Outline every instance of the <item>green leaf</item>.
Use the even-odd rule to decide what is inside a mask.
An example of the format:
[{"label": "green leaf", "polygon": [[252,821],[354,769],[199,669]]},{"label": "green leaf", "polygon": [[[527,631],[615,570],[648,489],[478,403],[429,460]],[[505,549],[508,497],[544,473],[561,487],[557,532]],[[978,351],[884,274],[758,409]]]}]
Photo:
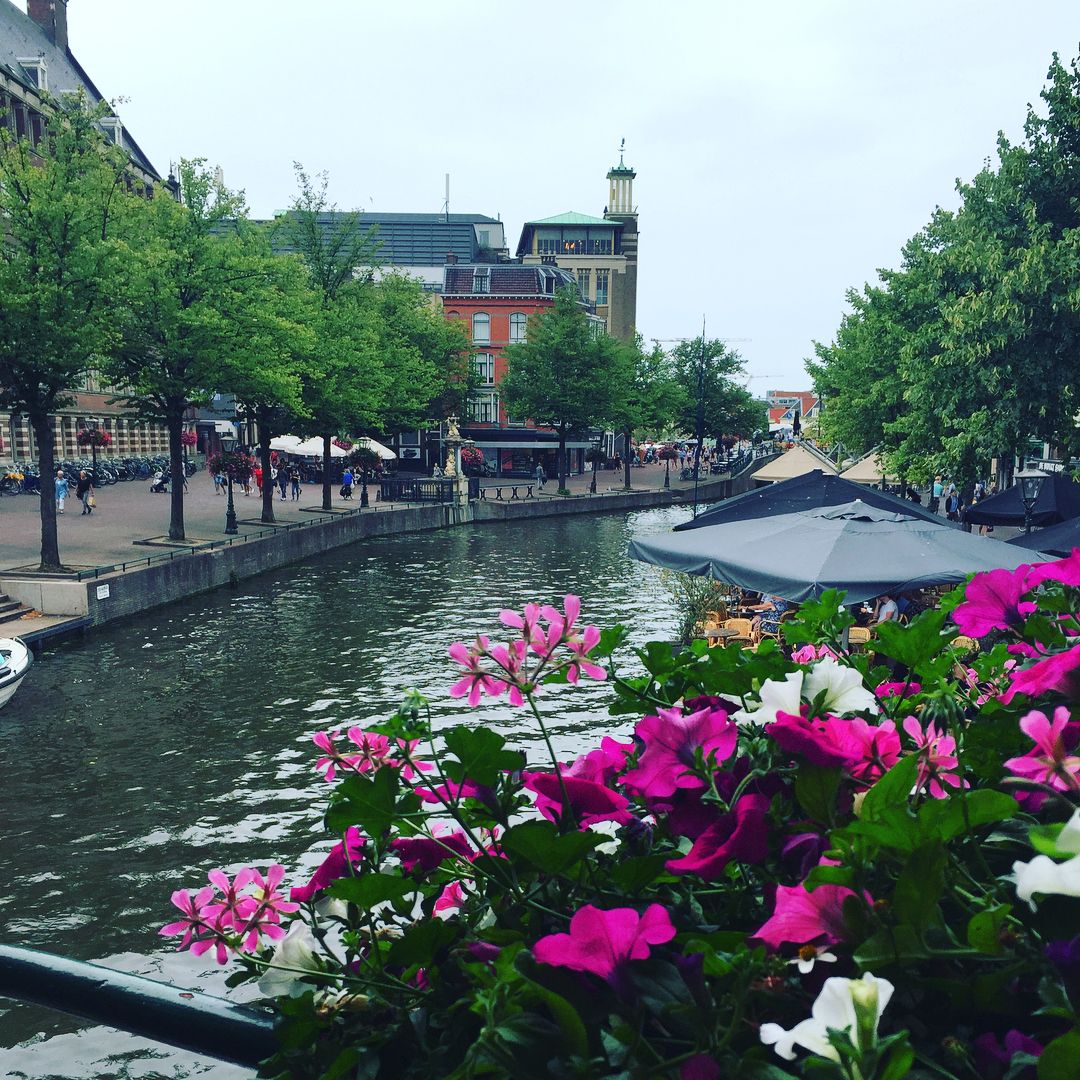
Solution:
[{"label": "green leaf", "polygon": [[588,1056],[588,1033],[578,1011],[565,997],[539,982],[533,977],[537,964],[530,954],[524,951],[517,954],[514,965],[517,970],[527,982],[531,990],[549,1010],[559,1029],[571,1054],[584,1058]]},{"label": "green leaf", "polygon": [[520,770],[524,765],[524,755],[519,752],[504,749],[507,740],[500,735],[486,727],[469,727],[462,725],[453,728],[443,734],[447,750],[462,764],[465,776],[482,785],[493,787],[502,771]]},{"label": "green leaf", "polygon": [[914,1062],[914,1050],[907,1042],[894,1046],[883,1067],[878,1074],[879,1080],[902,1080],[907,1077]]},{"label": "green leaf", "polygon": [[635,896],[647,885],[655,881],[658,876],[662,874],[664,865],[668,856],[663,854],[629,858],[615,866],[610,873],[611,880],[620,892]]},{"label": "green leaf", "polygon": [[1029,841],[1037,853],[1059,858],[1064,854],[1058,849],[1057,842],[1061,832],[1064,827],[1064,822],[1033,826],[1028,831]]},{"label": "green leaf", "polygon": [[838,885],[850,888],[854,888],[854,871],[851,867],[839,866],[820,865],[812,868],[805,879],[804,884],[808,892],[812,892],[817,886],[825,884]]},{"label": "green leaf", "polygon": [[365,776],[349,776],[337,786],[326,814],[326,823],[329,830],[336,834],[341,834],[350,826],[358,826],[369,836],[378,837],[388,830],[394,819],[399,781],[397,769],[381,767],[370,779]]},{"label": "green leaf", "polygon": [[396,901],[409,892],[415,890],[415,883],[403,877],[374,873],[367,873],[359,876],[340,878],[329,885],[327,891],[331,896],[355,904],[365,911],[378,904],[388,901]]},{"label": "green leaf", "polygon": [[836,800],[842,773],[841,768],[831,768],[804,762],[799,768],[795,783],[795,793],[799,803],[809,816],[820,823],[828,825],[834,821]]},{"label": "green leaf", "polygon": [[873,822],[886,818],[890,811],[902,810],[906,814],[909,803],[910,794],[915,785],[919,764],[917,755],[909,755],[903,758],[872,786],[863,800],[858,819],[863,822]]},{"label": "green leaf", "polygon": [[940,653],[948,641],[942,635],[946,614],[939,610],[927,610],[906,626],[893,622],[880,623],[875,629],[874,651],[892,658],[914,670]]},{"label": "green leaf", "polygon": [[935,841],[916,850],[909,858],[898,880],[894,895],[894,904],[897,915],[901,921],[923,930],[933,921],[944,886],[944,872],[947,861],[947,854],[943,844]]},{"label": "green leaf", "polygon": [[426,919],[413,924],[404,933],[403,937],[394,942],[387,956],[388,963],[408,968],[414,966],[427,966],[433,963],[438,953],[449,945],[457,936],[457,928],[452,920]]},{"label": "green leaf", "polygon": [[576,866],[587,853],[605,838],[591,831],[571,833],[560,836],[555,825],[551,822],[534,820],[516,825],[506,832],[501,839],[501,847],[515,861],[521,860],[534,868],[551,875],[561,875]]},{"label": "green leaf", "polygon": [[601,633],[599,641],[591,652],[592,656],[610,656],[614,651],[625,643],[629,636],[629,630],[621,624],[616,624],[615,626],[604,629]]},{"label": "green leaf", "polygon": [[1075,1028],[1046,1045],[1039,1059],[1037,1071],[1038,1080],[1075,1080],[1077,1073],[1077,1063],[1080,1059],[1080,1030]]},{"label": "green leaf", "polygon": [[993,789],[985,788],[963,793],[957,793],[946,799],[934,799],[924,804],[918,815],[919,825],[925,835],[947,841],[963,835],[976,827],[1009,819],[1018,812],[1019,806],[1013,797]]},{"label": "green leaf", "polygon": [[863,970],[875,970],[879,967],[927,958],[928,954],[917,933],[911,926],[901,925],[892,928],[883,929],[865,941],[854,953],[854,958]]},{"label": "green leaf", "polygon": [[993,955],[1000,954],[1003,950],[1000,940],[1000,934],[1012,909],[1010,904],[1002,904],[978,913],[969,920],[966,935],[968,944],[981,952]]}]

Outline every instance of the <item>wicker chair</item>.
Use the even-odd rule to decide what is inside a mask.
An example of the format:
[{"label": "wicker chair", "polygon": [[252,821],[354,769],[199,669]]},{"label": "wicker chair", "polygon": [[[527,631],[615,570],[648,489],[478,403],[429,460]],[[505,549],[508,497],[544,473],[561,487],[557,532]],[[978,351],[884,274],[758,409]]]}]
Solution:
[{"label": "wicker chair", "polygon": [[752,620],[744,618],[732,618],[724,621],[724,628],[738,631],[739,636],[735,638],[729,638],[728,643],[739,644],[751,641],[752,625]]},{"label": "wicker chair", "polygon": [[851,627],[848,632],[848,644],[852,651],[860,651],[871,641],[872,635],[869,629],[861,627]]},{"label": "wicker chair", "polygon": [[979,645],[977,640],[965,635],[957,635],[949,644],[950,649],[967,653],[973,653],[979,651]]}]

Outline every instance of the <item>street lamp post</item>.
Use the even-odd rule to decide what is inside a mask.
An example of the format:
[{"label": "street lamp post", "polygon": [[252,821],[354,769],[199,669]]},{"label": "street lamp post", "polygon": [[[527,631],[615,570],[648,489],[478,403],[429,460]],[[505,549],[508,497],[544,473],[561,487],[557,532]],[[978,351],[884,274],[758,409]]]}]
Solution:
[{"label": "street lamp post", "polygon": [[367,487],[367,476],[368,466],[366,461],[362,461],[360,465],[361,473],[361,488],[360,507],[364,508],[369,506],[369,499]]},{"label": "street lamp post", "polygon": [[1048,474],[1036,469],[1028,467],[1017,473],[1016,478],[1021,488],[1021,497],[1024,508],[1024,515],[1025,535],[1029,535],[1031,531],[1033,510],[1040,496]]},{"label": "street lamp post", "polygon": [[[225,535],[234,535],[238,533],[238,528],[234,502],[233,489],[232,462],[226,462],[225,469],[227,481],[227,505]],[[225,433],[220,436],[220,441],[224,455],[230,455],[236,444],[236,435],[231,433]]]},{"label": "street lamp post", "polygon": [[97,433],[100,422],[97,418],[86,418],[85,423],[86,427],[93,433],[91,437],[92,459],[92,476],[94,484],[97,485],[98,481],[97,472]]}]

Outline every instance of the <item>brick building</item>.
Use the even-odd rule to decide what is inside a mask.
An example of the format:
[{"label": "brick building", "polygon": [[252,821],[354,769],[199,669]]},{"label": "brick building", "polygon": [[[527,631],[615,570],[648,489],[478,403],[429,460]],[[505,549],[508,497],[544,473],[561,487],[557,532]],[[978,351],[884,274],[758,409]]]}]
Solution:
[{"label": "brick building", "polygon": [[[41,138],[50,107],[49,98],[82,92],[93,103],[105,100],[68,46],[67,0],[27,0],[27,14],[9,0],[0,0],[0,122],[14,135],[36,145]],[[168,453],[166,429],[126,416],[121,406],[108,404],[114,393],[91,372],[74,394],[74,404],[54,417],[55,449],[57,458],[83,456],[76,442],[79,429],[96,423],[113,435],[113,452],[125,454]],[[102,124],[106,136],[126,150],[131,160],[130,181],[149,190],[162,178],[117,115],[105,119]],[[0,460],[36,458],[36,447],[27,421],[0,411]]]},{"label": "brick building", "polygon": [[[463,437],[473,440],[484,453],[488,467],[497,475],[531,475],[538,463],[543,463],[548,475],[556,475],[557,435],[552,429],[537,426],[531,419],[509,415],[499,395],[499,384],[507,372],[506,347],[526,341],[529,317],[554,306],[556,291],[577,284],[574,274],[555,266],[508,263],[484,264],[461,264],[452,259],[445,267],[442,299],[446,318],[464,320],[471,331],[474,367],[481,384],[471,400],[469,415],[460,424]],[[596,442],[581,438],[567,441],[572,469],[580,472],[584,467],[584,451]],[[427,456],[429,467],[441,458],[440,447],[429,443]]]}]

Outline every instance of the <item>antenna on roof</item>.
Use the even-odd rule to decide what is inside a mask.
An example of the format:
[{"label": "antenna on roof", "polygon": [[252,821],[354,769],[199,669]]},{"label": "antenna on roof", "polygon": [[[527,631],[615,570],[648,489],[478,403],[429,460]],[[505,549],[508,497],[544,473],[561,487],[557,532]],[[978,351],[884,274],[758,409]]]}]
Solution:
[{"label": "antenna on roof", "polygon": [[443,207],[446,221],[448,224],[450,220],[450,173],[445,173],[445,199]]},{"label": "antenna on roof", "polygon": [[621,168],[624,166],[623,158],[625,146],[625,136],[621,140],[619,152],[620,152],[620,160],[619,164]]}]

